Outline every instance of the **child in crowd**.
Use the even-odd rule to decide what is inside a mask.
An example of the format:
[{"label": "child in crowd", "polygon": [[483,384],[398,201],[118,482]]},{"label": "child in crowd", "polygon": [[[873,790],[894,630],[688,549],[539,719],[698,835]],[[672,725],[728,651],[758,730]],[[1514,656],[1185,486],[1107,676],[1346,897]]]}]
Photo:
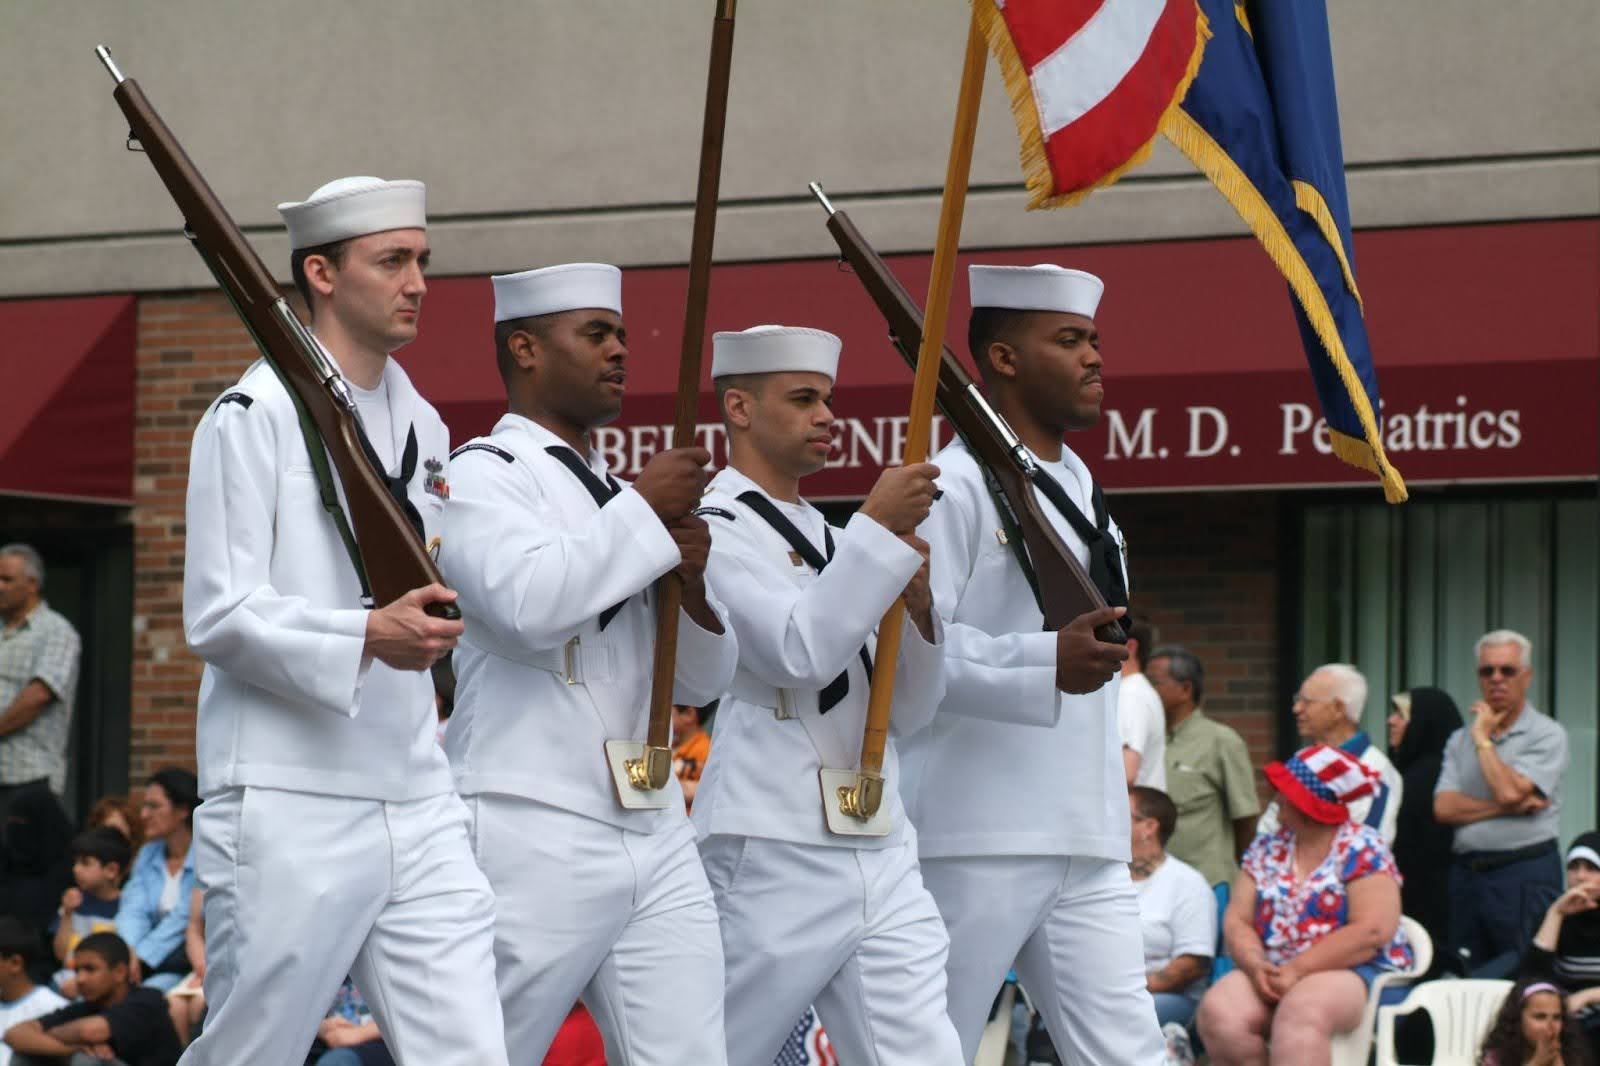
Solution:
[{"label": "child in crowd", "polygon": [[84,937],[75,948],[74,957],[78,991],[83,999],[36,1019],[13,1026],[5,1033],[5,1041],[16,1054],[16,1065],[54,1062],[84,1051],[96,1058],[117,1058],[128,1066],[175,1066],[180,1052],[162,992],[130,983],[131,953],[126,943],[114,933],[101,932]]},{"label": "child in crowd", "polygon": [[52,925],[54,954],[63,967],[55,976],[55,985],[70,998],[76,997],[72,969],[72,953],[77,943],[90,934],[115,930],[122,885],[132,856],[131,844],[121,832],[107,825],[80,833],[71,843],[75,887],[65,889],[56,920]]},{"label": "child in crowd", "polygon": [[1508,994],[1482,1045],[1481,1066],[1587,1066],[1588,1060],[1575,1024],[1568,1018],[1565,998],[1554,984],[1540,980],[1518,981]]},{"label": "child in crowd", "polygon": [[[30,975],[31,969],[44,959],[43,945],[37,932],[20,919],[12,916],[0,917],[0,1033],[24,1022],[35,1019],[66,1006],[66,1000],[49,988],[36,985]],[[8,1045],[0,1044],[0,1066],[12,1066],[12,1052]]]}]

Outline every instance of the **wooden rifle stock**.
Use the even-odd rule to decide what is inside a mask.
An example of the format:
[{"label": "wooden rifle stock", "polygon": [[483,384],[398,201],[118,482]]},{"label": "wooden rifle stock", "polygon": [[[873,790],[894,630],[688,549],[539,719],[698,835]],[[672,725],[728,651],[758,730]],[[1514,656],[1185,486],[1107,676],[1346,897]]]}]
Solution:
[{"label": "wooden rifle stock", "polygon": [[[364,453],[352,398],[336,368],[291,310],[268,271],[136,82],[122,76],[103,47],[96,51],[118,84],[113,96],[130,124],[129,149],[145,152],[184,218],[184,232],[211,271],[266,359],[276,368],[315,425],[344,489],[345,503],[374,606],[384,606],[416,588],[444,581],[404,513]],[[427,613],[446,618],[460,617],[455,604],[430,603]]]},{"label": "wooden rifle stock", "polygon": [[[999,487],[997,504],[1009,509],[1013,526],[1019,530],[1034,571],[1046,629],[1058,630],[1083,613],[1106,606],[1104,597],[1041,510],[1031,476],[1032,461],[1002,418],[992,410],[956,355],[947,346],[943,349],[937,391],[937,405]],[[830,213],[827,226],[842,254],[885,319],[892,342],[911,365],[921,341],[923,320],[920,308],[843,210],[834,210],[815,185],[813,189]],[[1095,629],[1099,640],[1121,644],[1127,639],[1121,625],[1116,620]]]}]

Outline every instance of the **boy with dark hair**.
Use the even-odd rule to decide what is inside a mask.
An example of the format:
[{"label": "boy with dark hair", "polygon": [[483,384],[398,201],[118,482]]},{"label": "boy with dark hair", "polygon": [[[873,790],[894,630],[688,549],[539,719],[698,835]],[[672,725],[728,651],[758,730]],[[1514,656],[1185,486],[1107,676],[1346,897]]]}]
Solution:
[{"label": "boy with dark hair", "polygon": [[[12,916],[0,917],[0,1033],[13,1026],[45,1015],[66,1005],[66,1001],[51,989],[34,984],[30,971],[44,958],[43,945],[37,932],[20,919]],[[12,1052],[9,1046],[0,1043],[0,1066],[12,1066]]]},{"label": "boy with dark hair", "polygon": [[122,884],[127,874],[132,855],[131,844],[119,830],[103,826],[81,833],[71,843],[75,886],[64,890],[57,918],[52,927],[54,955],[64,968],[56,977],[58,987],[71,978],[72,952],[78,942],[92,933],[115,931]]},{"label": "boy with dark hair", "polygon": [[75,966],[78,989],[83,999],[34,1020],[15,1025],[5,1033],[5,1042],[16,1053],[15,1066],[62,1063],[74,1066],[111,1059],[129,1066],[175,1066],[180,1050],[163,995],[155,989],[132,985],[130,978],[131,954],[125,942],[114,933],[104,932],[87,935],[75,948]]}]

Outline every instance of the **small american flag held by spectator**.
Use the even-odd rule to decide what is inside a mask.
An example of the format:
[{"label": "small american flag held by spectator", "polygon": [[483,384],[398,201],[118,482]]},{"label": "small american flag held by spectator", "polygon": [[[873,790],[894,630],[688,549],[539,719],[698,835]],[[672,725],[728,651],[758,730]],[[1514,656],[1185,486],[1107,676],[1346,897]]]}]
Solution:
[{"label": "small american flag held by spectator", "polygon": [[775,1059],[773,1066],[839,1066],[839,1061],[814,1011],[810,1007],[794,1027]]}]

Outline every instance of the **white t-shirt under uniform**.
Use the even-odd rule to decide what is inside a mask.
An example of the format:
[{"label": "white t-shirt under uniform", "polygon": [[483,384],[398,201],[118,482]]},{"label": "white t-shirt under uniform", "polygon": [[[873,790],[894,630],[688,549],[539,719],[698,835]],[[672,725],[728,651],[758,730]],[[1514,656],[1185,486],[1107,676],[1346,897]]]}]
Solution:
[{"label": "white t-shirt under uniform", "polygon": [[[0,1000],[0,1034],[11,1027],[40,1018],[68,1005],[66,1000],[48,987],[36,986],[29,993],[13,1001]],[[0,1066],[11,1066],[13,1059],[13,1049],[8,1045],[0,1041]]]},{"label": "white t-shirt under uniform", "polygon": [[1141,671],[1123,675],[1118,698],[1117,716],[1120,739],[1123,746],[1139,754],[1141,760],[1133,784],[1166,792],[1166,771],[1165,766],[1166,726],[1163,706],[1159,696]]},{"label": "white t-shirt under uniform", "polygon": [[[1215,895],[1203,876],[1194,868],[1169,854],[1148,878],[1133,881],[1138,897],[1146,972],[1156,972],[1181,955],[1191,955],[1214,958],[1217,942],[1218,909]],[[1205,990],[1206,978],[1200,978],[1181,992],[1197,1000]]]}]

